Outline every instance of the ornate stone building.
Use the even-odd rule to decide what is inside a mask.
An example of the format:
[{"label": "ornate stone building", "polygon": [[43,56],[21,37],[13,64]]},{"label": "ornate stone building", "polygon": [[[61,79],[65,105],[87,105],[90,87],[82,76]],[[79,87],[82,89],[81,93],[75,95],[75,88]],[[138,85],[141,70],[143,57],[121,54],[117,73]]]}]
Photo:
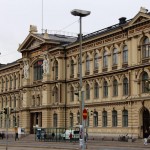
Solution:
[{"label": "ornate stone building", "polygon": [[[146,9],[142,8],[135,17],[127,21],[125,17],[120,18],[118,24],[106,28],[83,36],[82,70],[85,108],[88,108],[89,114],[86,123],[89,134],[98,135],[111,135],[128,134],[137,137],[142,137],[146,130],[148,130],[150,125],[150,95],[145,86],[145,81],[150,78],[150,14]],[[33,127],[37,126],[45,128],[60,127],[68,128],[79,124],[80,116],[79,102],[78,98],[74,93],[78,91],[79,83],[79,40],[78,38],[54,34],[55,35],[49,34],[46,32],[41,34],[37,32],[36,27],[32,26],[30,28],[30,33],[19,47],[18,50],[22,54],[22,58],[10,64],[0,64],[0,110],[7,106],[14,108],[16,112],[11,114],[9,120],[9,132],[13,131],[14,127],[16,126],[25,128],[26,132],[33,133]],[[6,125],[6,119],[4,114],[0,116],[0,130],[4,132]]]}]

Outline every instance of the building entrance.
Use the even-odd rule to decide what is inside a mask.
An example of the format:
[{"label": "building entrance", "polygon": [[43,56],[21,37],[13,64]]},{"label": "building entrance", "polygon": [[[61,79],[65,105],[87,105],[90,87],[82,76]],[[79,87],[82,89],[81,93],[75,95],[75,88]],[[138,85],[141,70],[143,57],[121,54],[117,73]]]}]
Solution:
[{"label": "building entrance", "polygon": [[149,132],[150,132],[150,117],[149,110],[146,108],[144,108],[143,113],[143,138],[144,136],[146,131]]},{"label": "building entrance", "polygon": [[42,127],[42,112],[32,112],[34,113],[30,113],[30,134],[33,134],[34,132],[34,127]]}]

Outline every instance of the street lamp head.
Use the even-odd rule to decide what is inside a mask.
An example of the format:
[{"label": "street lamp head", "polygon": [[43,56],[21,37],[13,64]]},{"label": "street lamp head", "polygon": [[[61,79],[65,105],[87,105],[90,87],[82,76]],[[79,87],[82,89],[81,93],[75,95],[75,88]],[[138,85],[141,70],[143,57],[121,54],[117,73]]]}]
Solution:
[{"label": "street lamp head", "polygon": [[91,12],[89,11],[83,10],[75,9],[71,11],[71,14],[75,16],[85,17],[89,15],[90,15]]}]

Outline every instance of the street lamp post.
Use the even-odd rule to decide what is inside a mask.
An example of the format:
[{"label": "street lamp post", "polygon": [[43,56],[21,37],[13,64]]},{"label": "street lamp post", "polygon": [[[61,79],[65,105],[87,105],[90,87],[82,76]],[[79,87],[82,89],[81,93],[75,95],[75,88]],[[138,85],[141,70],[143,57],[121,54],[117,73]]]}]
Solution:
[{"label": "street lamp post", "polygon": [[79,54],[80,62],[80,70],[79,68],[80,73],[79,76],[80,74],[79,79],[80,79],[79,86],[80,84],[79,89],[79,93],[80,109],[80,126],[81,124],[83,129],[82,140],[83,144],[82,149],[84,150],[85,146],[84,145],[84,124],[83,117],[84,101],[83,97],[82,84],[82,17],[86,17],[86,16],[90,15],[91,12],[90,11],[75,9],[71,11],[71,14],[75,16],[79,16],[80,30],[80,40],[79,38],[80,42],[80,56]]}]

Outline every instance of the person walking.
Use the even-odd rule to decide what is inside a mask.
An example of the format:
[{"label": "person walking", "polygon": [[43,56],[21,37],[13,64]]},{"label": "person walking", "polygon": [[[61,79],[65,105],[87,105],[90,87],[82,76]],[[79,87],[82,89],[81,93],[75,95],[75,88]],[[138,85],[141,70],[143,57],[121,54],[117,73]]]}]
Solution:
[{"label": "person walking", "polygon": [[18,140],[19,140],[18,133],[17,131],[15,134],[15,141]]},{"label": "person walking", "polygon": [[147,145],[147,142],[149,135],[147,131],[147,129],[144,134],[144,145]]},{"label": "person walking", "polygon": [[70,137],[70,142],[72,142],[72,133],[70,131],[69,139]]},{"label": "person walking", "polygon": [[52,132],[52,140],[54,140],[55,136],[55,134],[56,133]]}]

